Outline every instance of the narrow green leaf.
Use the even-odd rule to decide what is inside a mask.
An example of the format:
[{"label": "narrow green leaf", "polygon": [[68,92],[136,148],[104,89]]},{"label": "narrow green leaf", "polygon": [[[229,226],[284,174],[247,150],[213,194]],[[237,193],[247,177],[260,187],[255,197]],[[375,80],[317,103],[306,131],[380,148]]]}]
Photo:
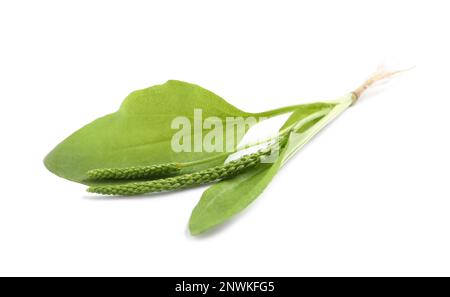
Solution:
[{"label": "narrow green leaf", "polygon": [[279,165],[279,161],[276,164],[262,163],[255,168],[239,175],[232,179],[219,182],[207,189],[203,194],[199,202],[193,211],[189,223],[189,228],[192,235],[196,235],[204,232],[211,228],[224,222],[245,208],[263,191],[274,175]]}]

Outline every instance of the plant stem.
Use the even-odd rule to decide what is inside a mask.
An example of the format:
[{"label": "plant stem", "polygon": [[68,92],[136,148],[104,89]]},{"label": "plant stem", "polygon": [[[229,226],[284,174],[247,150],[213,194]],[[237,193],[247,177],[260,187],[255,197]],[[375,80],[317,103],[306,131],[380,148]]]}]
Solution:
[{"label": "plant stem", "polygon": [[305,104],[296,104],[298,105],[293,105],[279,108],[271,110],[258,113],[255,113],[255,115],[262,117],[272,117],[295,111],[298,108],[304,105]]}]

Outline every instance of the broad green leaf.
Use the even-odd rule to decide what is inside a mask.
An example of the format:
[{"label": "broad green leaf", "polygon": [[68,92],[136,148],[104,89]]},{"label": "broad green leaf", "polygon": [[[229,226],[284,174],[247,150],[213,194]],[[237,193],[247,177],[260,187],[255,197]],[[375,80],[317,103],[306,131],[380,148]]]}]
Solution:
[{"label": "broad green leaf", "polygon": [[[226,117],[256,117],[263,116],[268,117],[288,111],[289,107],[261,113],[249,113],[241,110],[228,103],[224,99],[205,89],[193,84],[172,80],[163,84],[132,92],[124,101],[118,111],[95,120],[74,133],[59,144],[48,154],[44,161],[47,168],[57,175],[70,180],[87,184],[95,184],[87,179],[86,172],[92,169],[107,168],[118,168],[159,164],[174,162],[184,163],[205,160],[201,165],[189,169],[193,171],[223,163],[230,152],[174,152],[171,146],[171,139],[178,130],[170,128],[172,121],[177,117],[188,117],[193,123],[194,110],[201,109],[203,119],[210,117],[217,117],[222,124],[223,128],[227,130]],[[194,129],[205,135],[209,130],[200,125],[199,129],[192,127],[191,140],[194,144]],[[241,137],[234,133],[235,137],[232,147],[235,148]]]},{"label": "broad green leaf", "polygon": [[346,109],[351,103],[351,95],[343,97],[338,103],[325,103],[313,104],[299,108],[292,114],[281,129],[297,125],[295,130],[290,133],[288,141],[286,145],[281,151],[279,156],[273,164],[263,163],[231,180],[222,181],[208,188],[203,194],[199,202],[192,212],[189,224],[191,234],[196,235],[204,232],[226,221],[244,209],[259,196],[268,185],[281,167],[286,163],[289,158],[305,144],[325,126]]}]

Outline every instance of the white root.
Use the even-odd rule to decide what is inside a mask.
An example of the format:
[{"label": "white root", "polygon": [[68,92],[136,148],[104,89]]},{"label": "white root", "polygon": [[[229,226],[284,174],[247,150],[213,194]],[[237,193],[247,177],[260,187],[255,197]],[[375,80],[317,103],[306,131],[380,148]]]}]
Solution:
[{"label": "white root", "polygon": [[382,80],[387,79],[399,73],[411,70],[413,67],[407,69],[395,71],[387,71],[385,67],[381,64],[377,69],[365,82],[352,92],[354,96],[353,103],[351,104],[355,104],[363,92],[375,83]]}]

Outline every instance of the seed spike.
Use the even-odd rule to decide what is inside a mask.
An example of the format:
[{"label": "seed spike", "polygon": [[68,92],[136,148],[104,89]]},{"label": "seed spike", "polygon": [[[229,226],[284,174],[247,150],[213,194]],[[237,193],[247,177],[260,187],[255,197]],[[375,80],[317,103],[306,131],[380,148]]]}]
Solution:
[{"label": "seed spike", "polygon": [[135,179],[155,177],[160,177],[176,175],[181,170],[177,163],[168,163],[164,164],[145,166],[140,166],[121,168],[114,168],[94,169],[87,172],[88,178],[95,180],[124,179]]},{"label": "seed spike", "polygon": [[110,195],[125,195],[127,196],[148,193],[175,190],[192,186],[199,185],[235,176],[248,168],[255,166],[258,162],[259,156],[249,156],[241,158],[237,161],[233,161],[221,166],[217,166],[193,173],[180,175],[173,177],[164,178],[150,181],[136,182],[118,185],[93,186],[88,188],[88,192]]},{"label": "seed spike", "polygon": [[277,149],[278,145],[282,146],[286,143],[285,136],[279,142],[274,145],[261,150],[255,153],[245,155],[238,159],[224,164],[199,171],[161,179],[123,184],[115,185],[92,186],[87,189],[88,192],[109,195],[122,195],[126,196],[165,191],[170,191],[208,183],[233,177],[246,170],[255,166],[261,162],[261,158],[271,154],[272,149]]}]

